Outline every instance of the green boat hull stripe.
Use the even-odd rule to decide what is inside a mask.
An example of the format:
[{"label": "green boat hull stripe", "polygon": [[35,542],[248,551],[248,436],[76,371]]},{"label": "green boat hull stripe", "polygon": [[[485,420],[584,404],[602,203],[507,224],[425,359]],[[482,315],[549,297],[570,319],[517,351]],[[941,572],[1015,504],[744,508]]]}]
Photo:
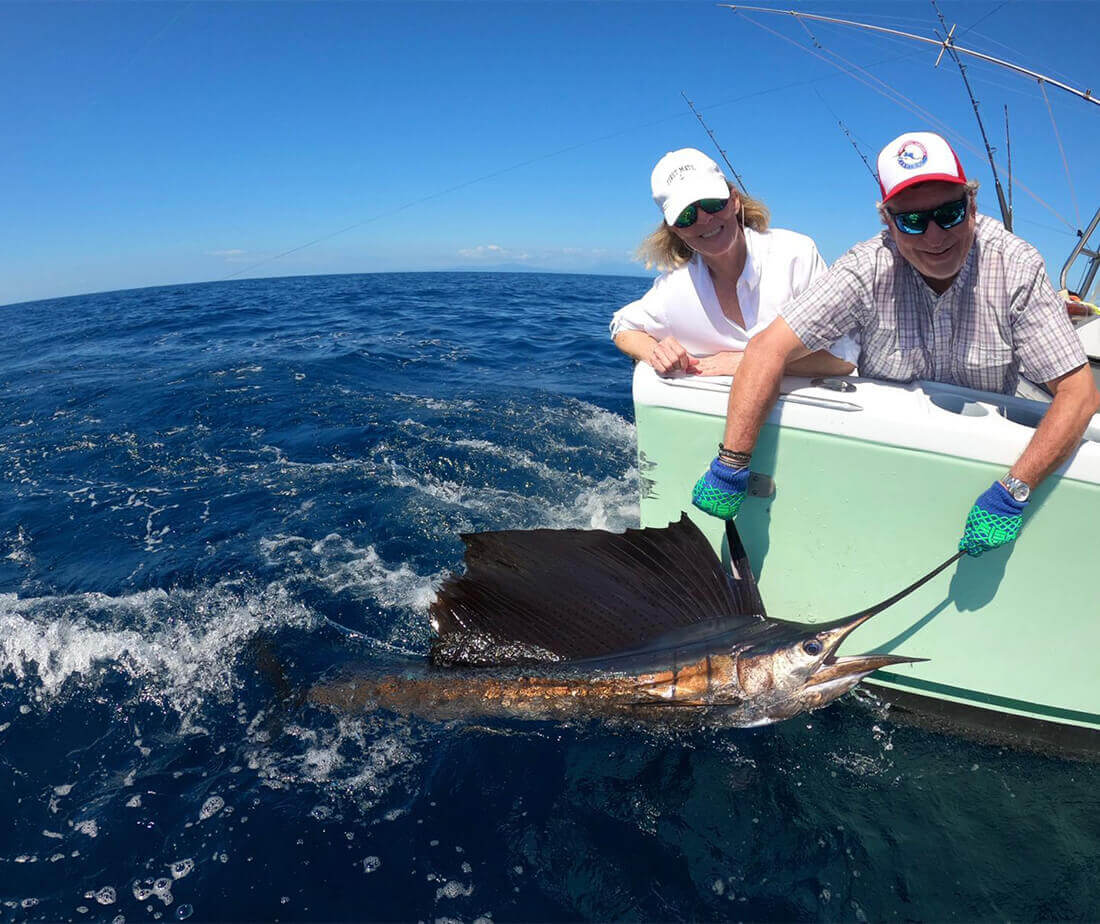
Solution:
[{"label": "green boat hull stripe", "polygon": [[877,671],[871,679],[942,697],[947,697],[973,705],[985,705],[992,709],[1013,711],[1021,714],[1089,725],[1100,728],[1100,715],[1092,713],[1044,705],[1013,698],[963,689],[944,684],[912,677],[905,677],[886,671]]}]

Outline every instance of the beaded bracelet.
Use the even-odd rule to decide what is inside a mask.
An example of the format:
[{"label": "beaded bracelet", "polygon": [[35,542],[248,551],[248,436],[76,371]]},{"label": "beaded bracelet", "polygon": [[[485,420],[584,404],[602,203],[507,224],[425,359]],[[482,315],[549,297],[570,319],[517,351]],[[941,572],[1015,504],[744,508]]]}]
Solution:
[{"label": "beaded bracelet", "polygon": [[749,466],[751,461],[751,453],[731,450],[727,449],[720,443],[718,449],[718,458],[724,463],[734,468],[745,468]]}]

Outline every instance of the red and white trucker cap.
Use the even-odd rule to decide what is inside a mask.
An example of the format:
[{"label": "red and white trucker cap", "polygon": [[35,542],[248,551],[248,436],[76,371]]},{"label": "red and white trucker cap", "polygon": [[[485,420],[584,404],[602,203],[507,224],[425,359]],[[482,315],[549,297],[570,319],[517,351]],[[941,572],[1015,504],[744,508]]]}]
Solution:
[{"label": "red and white trucker cap", "polygon": [[884,202],[903,190],[918,183],[930,181],[941,181],[959,184],[967,182],[962,166],[955,152],[946,140],[937,134],[929,132],[909,132],[901,135],[886,145],[879,154],[877,162],[878,176]]}]

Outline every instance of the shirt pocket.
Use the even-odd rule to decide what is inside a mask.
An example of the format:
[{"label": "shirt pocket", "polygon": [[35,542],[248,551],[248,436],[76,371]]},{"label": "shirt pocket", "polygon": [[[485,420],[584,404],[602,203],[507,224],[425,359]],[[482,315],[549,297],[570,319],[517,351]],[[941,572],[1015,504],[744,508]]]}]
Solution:
[{"label": "shirt pocket", "polygon": [[976,389],[999,392],[1004,390],[1014,359],[1011,346],[1004,343],[986,343],[964,342],[956,345],[954,358],[955,374],[959,384]]},{"label": "shirt pocket", "polygon": [[923,352],[919,349],[901,347],[899,331],[879,328],[879,329],[859,332],[862,339],[858,373],[862,376],[893,381],[910,381],[919,376],[923,365]]}]

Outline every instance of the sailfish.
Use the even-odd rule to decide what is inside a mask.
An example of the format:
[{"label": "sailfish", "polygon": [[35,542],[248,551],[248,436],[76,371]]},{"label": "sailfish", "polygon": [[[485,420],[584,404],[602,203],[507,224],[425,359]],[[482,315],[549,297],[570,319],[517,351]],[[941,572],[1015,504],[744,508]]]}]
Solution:
[{"label": "sailfish", "polygon": [[925,660],[892,654],[837,655],[841,643],[860,625],[924,584],[954,561],[957,555],[889,599],[848,617],[816,624],[768,617],[739,534],[731,521],[726,526],[730,565],[727,571],[698,527],[685,515],[667,527],[630,529],[618,534],[600,530],[544,529],[463,534],[466,572],[446,578],[429,609],[432,631],[428,665],[384,676],[363,666],[313,688],[308,695],[314,703],[345,709],[383,709],[435,719],[498,717],[562,720],[591,717],[624,717],[657,721],[677,719],[743,727],[767,725],[829,704],[879,668]]}]

